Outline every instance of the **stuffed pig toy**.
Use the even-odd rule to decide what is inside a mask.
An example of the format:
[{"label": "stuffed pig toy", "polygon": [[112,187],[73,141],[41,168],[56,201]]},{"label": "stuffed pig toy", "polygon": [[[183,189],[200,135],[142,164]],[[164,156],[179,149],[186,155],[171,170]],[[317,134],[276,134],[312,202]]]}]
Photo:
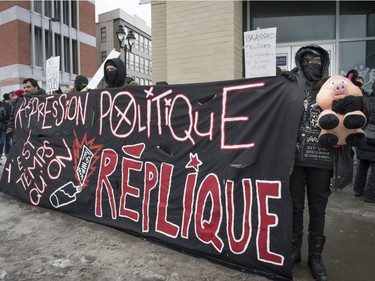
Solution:
[{"label": "stuffed pig toy", "polygon": [[318,120],[318,124],[321,129],[321,132],[318,139],[318,143],[324,147],[336,147],[347,144],[353,146],[358,146],[367,140],[364,132],[362,129],[368,120],[363,112],[363,94],[359,87],[354,84],[350,79],[339,75],[336,75],[329,78],[322,86],[316,97],[316,102],[321,108],[323,110],[319,116]]}]

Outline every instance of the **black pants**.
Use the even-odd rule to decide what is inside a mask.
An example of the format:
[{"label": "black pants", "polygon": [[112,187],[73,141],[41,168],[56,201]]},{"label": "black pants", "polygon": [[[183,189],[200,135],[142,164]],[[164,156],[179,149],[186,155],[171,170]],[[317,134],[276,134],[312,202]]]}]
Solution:
[{"label": "black pants", "polygon": [[[362,193],[360,194],[365,194],[365,197],[373,199],[375,199],[375,163],[366,160],[362,160],[358,159],[357,163],[357,171],[353,188],[355,192]],[[367,181],[367,178],[368,171],[371,166],[371,170],[370,175]]]},{"label": "black pants", "polygon": [[325,215],[328,198],[331,193],[330,186],[330,180],[332,176],[332,169],[324,169],[295,166],[290,178],[290,188],[293,204],[293,232],[300,233],[303,231],[303,217],[305,201],[305,189],[307,192],[307,198],[309,210],[309,234],[319,237],[324,236]]}]

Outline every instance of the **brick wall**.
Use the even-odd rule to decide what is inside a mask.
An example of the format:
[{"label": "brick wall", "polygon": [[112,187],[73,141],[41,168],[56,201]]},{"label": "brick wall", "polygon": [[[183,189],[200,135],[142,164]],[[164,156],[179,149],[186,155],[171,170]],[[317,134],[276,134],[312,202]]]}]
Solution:
[{"label": "brick wall", "polygon": [[30,44],[31,40],[30,35],[30,25],[26,23],[21,21],[16,20],[0,25],[0,33],[2,37],[2,40],[0,40],[0,50],[1,54],[0,67],[16,64],[22,64],[29,65],[31,64],[30,49]]},{"label": "brick wall", "polygon": [[81,65],[81,72],[80,74],[90,77],[94,75],[97,70],[96,53],[96,48],[83,43],[80,43],[80,47]]},{"label": "brick wall", "polygon": [[95,4],[89,1],[79,1],[79,17],[80,21],[79,26],[80,31],[84,32],[92,36],[96,37],[95,15]]},{"label": "brick wall", "polygon": [[22,0],[18,0],[20,1],[0,1],[0,11],[3,11],[14,6],[19,6],[24,8],[28,10],[30,9],[30,2],[28,1]]}]

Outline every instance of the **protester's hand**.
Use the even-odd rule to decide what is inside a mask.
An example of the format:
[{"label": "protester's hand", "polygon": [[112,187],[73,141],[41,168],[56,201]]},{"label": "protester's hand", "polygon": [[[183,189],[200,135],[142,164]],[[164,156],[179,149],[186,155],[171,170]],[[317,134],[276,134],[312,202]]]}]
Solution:
[{"label": "protester's hand", "polygon": [[6,133],[7,135],[12,136],[13,132],[13,129],[11,128],[7,128]]},{"label": "protester's hand", "polygon": [[71,86],[64,92],[68,94],[71,93],[76,92],[76,90],[74,86]]},{"label": "protester's hand", "polygon": [[348,96],[338,101],[333,101],[332,106],[332,110],[337,113],[345,115],[346,113],[358,110],[363,111],[364,107],[364,104],[363,97]]},{"label": "protester's hand", "polygon": [[282,72],[281,72],[280,76],[283,76],[287,78],[288,80],[294,82],[292,81],[296,81],[296,78],[295,73],[294,73],[291,71],[284,71]]}]

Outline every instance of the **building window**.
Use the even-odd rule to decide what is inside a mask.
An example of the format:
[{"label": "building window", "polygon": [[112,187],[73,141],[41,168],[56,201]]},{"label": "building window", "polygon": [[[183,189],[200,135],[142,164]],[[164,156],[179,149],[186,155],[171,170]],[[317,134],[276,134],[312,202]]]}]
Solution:
[{"label": "building window", "polygon": [[340,39],[347,38],[358,38],[375,36],[375,2],[365,1],[353,2],[355,1],[340,1]]},{"label": "building window", "polygon": [[63,0],[63,23],[67,25],[69,25],[69,1],[65,0],[64,2]]},{"label": "building window", "polygon": [[139,59],[139,55],[135,55],[135,70],[136,72],[140,72],[140,66]]},{"label": "building window", "polygon": [[67,72],[71,72],[70,55],[70,41],[69,37],[64,37],[64,57],[63,55],[64,71]]},{"label": "building window", "polygon": [[149,41],[146,37],[144,40],[144,49],[146,54],[149,54]]},{"label": "building window", "polygon": [[[250,30],[254,30],[258,28],[264,28],[277,27],[277,43],[308,41],[325,40],[331,40],[335,38],[336,1],[277,1],[251,1],[245,3],[251,6],[250,7]],[[322,13],[321,7],[324,7],[324,13]]]},{"label": "building window", "polygon": [[145,58],[141,57],[140,58],[140,73],[145,73]]},{"label": "building window", "polygon": [[52,37],[50,37],[50,33],[49,30],[44,30],[44,35],[45,33],[44,39],[44,43],[46,55],[46,59],[48,59],[53,56],[52,41]]},{"label": "building window", "polygon": [[104,62],[106,60],[107,56],[107,51],[102,51],[101,54],[101,62]]},{"label": "building window", "polygon": [[138,33],[134,32],[135,37],[136,39],[134,44],[134,48],[136,49],[139,49],[139,37]]},{"label": "building window", "polygon": [[139,48],[141,52],[144,52],[144,40],[145,38],[143,36],[139,35],[139,42],[140,40],[139,44]]},{"label": "building window", "polygon": [[60,70],[61,72],[62,62],[61,64],[62,60],[61,43],[61,35],[59,34],[55,34],[55,56],[59,56],[60,58]]},{"label": "building window", "polygon": [[42,29],[39,27],[34,27],[35,46],[34,45],[35,59],[35,66],[38,66],[43,67],[43,62],[44,58],[43,53],[43,40]]},{"label": "building window", "polygon": [[145,67],[145,74],[148,75],[149,73],[149,61],[150,60],[146,59],[144,60],[145,64],[144,69]]},{"label": "building window", "polygon": [[103,43],[107,42],[107,36],[106,27],[102,27],[101,30],[101,43]]},{"label": "building window", "polygon": [[339,49],[340,75],[345,75],[349,70],[354,69],[358,70],[359,75],[363,77],[365,82],[364,85],[364,89],[369,92],[371,92],[372,84],[375,83],[375,40],[360,40],[362,41],[342,42],[339,45]]},{"label": "building window", "polygon": [[77,1],[73,0],[75,1],[71,1],[71,27],[76,28],[77,28]]},{"label": "building window", "polygon": [[78,74],[78,63],[79,59],[78,54],[78,45],[77,40],[72,39],[72,49],[73,67],[73,72],[74,74]]},{"label": "building window", "polygon": [[42,14],[43,1],[35,0],[34,3],[34,12],[37,13]]},{"label": "building window", "polygon": [[61,19],[61,1],[57,0],[55,0],[54,3],[54,18],[58,21],[62,20]]},{"label": "building window", "polygon": [[47,17],[52,18],[52,1],[45,1],[44,4],[44,15]]},{"label": "building window", "polygon": [[134,55],[135,54],[131,53],[129,55],[129,65],[130,65],[129,69],[131,70],[135,70],[134,61]]}]

